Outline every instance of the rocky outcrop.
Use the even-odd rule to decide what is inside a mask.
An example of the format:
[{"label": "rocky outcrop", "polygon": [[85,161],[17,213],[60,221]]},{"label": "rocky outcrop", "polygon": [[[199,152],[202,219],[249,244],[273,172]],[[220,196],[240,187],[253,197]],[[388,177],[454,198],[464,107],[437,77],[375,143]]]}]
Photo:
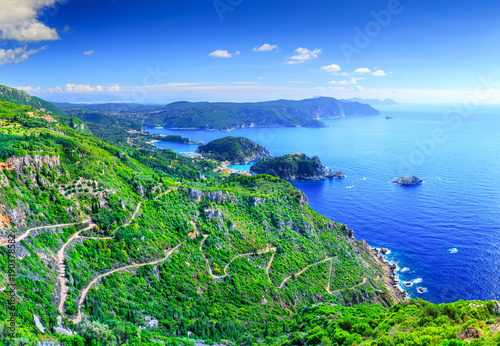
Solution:
[{"label": "rocky outcrop", "polygon": [[217,209],[205,209],[204,212],[205,216],[206,216],[209,218],[213,218],[218,219],[223,218],[223,215],[221,210]]},{"label": "rocky outcrop", "polygon": [[13,156],[8,159],[7,162],[0,162],[0,170],[14,170],[18,173],[21,173],[24,167],[35,168],[40,169],[43,165],[47,165],[49,169],[60,165],[60,157],[55,155],[49,155],[31,154],[33,155],[19,156]]},{"label": "rocky outcrop", "polygon": [[301,153],[296,153],[270,159],[264,159],[258,162],[249,169],[252,174],[266,174],[290,181],[298,179],[301,180],[319,180],[324,179],[327,177],[333,176],[334,172],[327,173],[325,168],[317,156],[309,157]]},{"label": "rocky outcrop", "polygon": [[331,169],[328,175],[328,177],[337,178],[345,178],[345,175],[340,171],[331,172],[333,171]]},{"label": "rocky outcrop", "polygon": [[406,176],[396,179],[392,181],[393,183],[406,186],[422,184],[423,182],[423,180],[413,175],[414,176]]}]

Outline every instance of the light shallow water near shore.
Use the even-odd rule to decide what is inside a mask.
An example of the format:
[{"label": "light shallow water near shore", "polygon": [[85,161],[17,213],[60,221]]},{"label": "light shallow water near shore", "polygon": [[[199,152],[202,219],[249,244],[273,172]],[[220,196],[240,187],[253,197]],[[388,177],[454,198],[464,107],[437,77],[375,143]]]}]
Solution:
[{"label": "light shallow water near shore", "polygon": [[[500,299],[500,183],[500,107],[480,107],[456,128],[444,122],[442,117],[447,107],[399,105],[381,108],[381,115],[323,120],[331,127],[314,129],[298,128],[249,128],[229,132],[186,130],[178,131],[154,129],[155,133],[176,134],[207,142],[227,135],[248,137],[265,146],[276,156],[300,151],[308,155],[318,155],[326,166],[346,173],[346,179],[329,179],[322,181],[297,181],[292,184],[305,192],[313,209],[335,221],[344,223],[354,230],[356,239],[365,239],[372,247],[386,247],[392,252],[386,257],[402,268],[397,272],[402,284],[421,278],[421,282],[406,289],[412,297],[426,299],[436,303],[455,301],[459,299]],[[423,179],[425,184],[409,187],[398,186],[389,182],[394,178],[412,173]],[[156,144],[179,151],[194,151],[197,147],[168,143]],[[436,131],[441,131],[446,140],[429,144]],[[422,294],[417,292],[418,286],[426,288]],[[393,116],[393,120],[384,120],[386,115]]]}]

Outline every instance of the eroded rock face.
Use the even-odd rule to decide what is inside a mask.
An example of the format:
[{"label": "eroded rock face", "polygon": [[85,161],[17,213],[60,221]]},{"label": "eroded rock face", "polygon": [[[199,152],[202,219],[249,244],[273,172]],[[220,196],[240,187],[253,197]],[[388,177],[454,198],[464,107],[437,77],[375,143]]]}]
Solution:
[{"label": "eroded rock face", "polygon": [[500,302],[498,301],[493,301],[494,307],[494,313],[498,315],[500,315]]},{"label": "eroded rock face", "polygon": [[0,170],[14,170],[18,173],[21,173],[24,167],[36,168],[40,169],[43,165],[47,165],[48,168],[53,168],[60,165],[60,157],[58,156],[46,155],[34,154],[32,155],[27,155],[22,157],[18,156],[13,156],[8,159],[7,162],[0,162]]},{"label": "eroded rock face", "polygon": [[216,202],[219,204],[227,202],[234,204],[239,202],[237,198],[235,197],[233,193],[220,191],[215,191],[203,192],[197,189],[180,188],[179,190],[183,191],[187,193],[189,198],[195,200],[198,204],[204,197],[208,198],[211,202]]},{"label": "eroded rock face", "polygon": [[217,209],[206,209],[204,210],[205,216],[206,216],[210,218],[214,218],[218,219],[223,218],[223,215],[221,210]]},{"label": "eroded rock face", "polygon": [[189,198],[196,200],[196,202],[200,202],[202,197],[202,192],[200,190],[196,189],[193,189],[189,190]]}]

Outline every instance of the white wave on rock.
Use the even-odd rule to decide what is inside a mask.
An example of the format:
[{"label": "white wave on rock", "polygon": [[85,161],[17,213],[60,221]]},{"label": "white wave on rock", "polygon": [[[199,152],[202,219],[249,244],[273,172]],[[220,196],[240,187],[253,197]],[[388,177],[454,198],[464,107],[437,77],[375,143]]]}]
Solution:
[{"label": "white wave on rock", "polygon": [[418,286],[417,291],[419,294],[423,294],[423,293],[427,292],[427,288],[425,287],[419,287]]},{"label": "white wave on rock", "polygon": [[422,282],[423,281],[422,278],[417,278],[413,280],[413,282],[412,280],[413,284],[417,284]]}]

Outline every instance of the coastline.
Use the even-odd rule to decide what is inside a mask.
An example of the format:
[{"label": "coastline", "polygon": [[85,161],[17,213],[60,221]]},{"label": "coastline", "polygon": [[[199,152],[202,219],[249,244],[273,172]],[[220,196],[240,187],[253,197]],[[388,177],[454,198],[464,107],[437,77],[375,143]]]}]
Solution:
[{"label": "coastline", "polygon": [[388,261],[379,248],[373,248],[369,247],[369,253],[376,262],[382,267],[383,271],[383,277],[385,286],[390,293],[393,299],[394,303],[398,303],[403,300],[410,298],[409,294],[402,288],[399,285],[400,280],[397,274],[397,266],[395,263]]}]

